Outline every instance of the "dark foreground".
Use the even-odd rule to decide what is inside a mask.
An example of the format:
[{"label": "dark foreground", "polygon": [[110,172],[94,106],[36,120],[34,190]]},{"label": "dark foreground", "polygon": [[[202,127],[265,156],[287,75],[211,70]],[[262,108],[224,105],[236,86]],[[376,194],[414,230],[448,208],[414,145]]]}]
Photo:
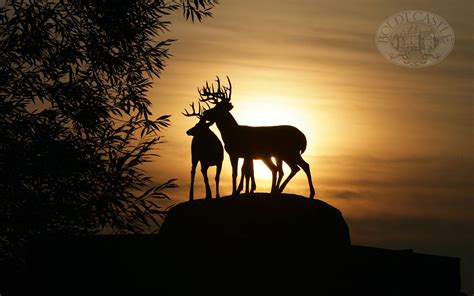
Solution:
[{"label": "dark foreground", "polygon": [[91,295],[95,294],[110,295],[256,295],[378,295],[436,295],[451,296],[460,295],[460,260],[456,258],[420,254],[407,249],[398,251],[351,245],[349,229],[340,212],[326,203],[293,195],[271,196],[267,194],[255,194],[251,196],[228,197],[213,201],[201,200],[180,204],[172,209],[158,235],[128,236],[100,236],[85,238],[51,238],[38,240],[32,248],[29,273],[18,278],[15,274],[2,275],[3,295]]}]

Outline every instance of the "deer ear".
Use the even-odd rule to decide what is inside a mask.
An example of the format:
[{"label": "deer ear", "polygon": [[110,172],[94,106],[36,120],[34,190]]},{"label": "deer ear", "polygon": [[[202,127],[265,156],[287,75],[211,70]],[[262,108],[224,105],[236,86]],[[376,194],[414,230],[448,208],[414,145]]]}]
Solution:
[{"label": "deer ear", "polygon": [[229,111],[233,109],[233,107],[232,103],[229,103],[227,106],[227,110]]}]

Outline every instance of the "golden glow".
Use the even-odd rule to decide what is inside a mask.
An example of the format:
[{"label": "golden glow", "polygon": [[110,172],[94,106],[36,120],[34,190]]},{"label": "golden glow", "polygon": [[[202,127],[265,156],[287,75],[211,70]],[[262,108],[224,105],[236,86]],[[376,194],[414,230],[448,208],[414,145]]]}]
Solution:
[{"label": "golden glow", "polygon": [[302,130],[310,130],[314,124],[314,120],[311,117],[312,114],[306,110],[306,111],[299,106],[289,104],[292,100],[292,98],[277,96],[266,96],[262,97],[254,96],[256,97],[240,98],[239,101],[239,107],[234,111],[240,125],[262,126],[281,125],[293,125]]},{"label": "golden glow", "polygon": [[[150,94],[155,114],[172,114],[172,126],[164,132],[166,144],[159,146],[161,157],[149,165],[159,182],[165,178],[178,178],[180,187],[172,192],[174,202],[187,200],[191,162],[190,149],[191,138],[184,133],[197,122],[179,114],[197,97],[196,88],[206,81],[212,82],[217,74],[226,83],[225,75],[229,75],[233,86],[232,101],[234,108],[231,112],[240,125],[294,125],[307,136],[307,148],[302,157],[310,164],[317,197],[339,208],[352,224],[351,235],[355,242],[370,244],[370,240],[387,240],[414,230],[404,222],[409,214],[416,221],[428,217],[430,221],[454,221],[460,217],[472,220],[466,200],[472,201],[472,126],[472,64],[467,53],[473,48],[472,28],[469,16],[470,0],[460,0],[455,6],[446,1],[430,1],[430,11],[439,11],[448,22],[457,22],[455,50],[442,63],[423,69],[405,69],[387,62],[376,49],[374,42],[375,29],[385,18],[397,11],[407,10],[400,1],[389,1],[390,5],[367,5],[364,14],[360,13],[360,1],[321,1],[223,1],[214,12],[216,17],[196,26],[174,20],[170,37],[181,40],[172,47],[173,57]],[[253,161],[258,192],[270,192],[271,171],[260,161]],[[220,189],[221,197],[232,193],[232,169],[226,152],[221,175]],[[304,172],[298,172],[285,189],[285,193],[308,194],[308,184]],[[202,174],[196,173],[195,189],[197,199],[205,196]],[[438,240],[449,241],[451,232],[441,233],[434,227],[430,235]],[[215,168],[208,170],[212,188]],[[462,242],[472,238],[458,236],[456,240]],[[284,172],[287,177],[290,171],[285,165]],[[211,129],[220,136],[215,124]],[[393,246],[407,247],[411,244]]]},{"label": "golden glow", "polygon": [[[316,124],[314,116],[314,113],[298,106],[289,104],[293,98],[275,95],[267,95],[265,96],[249,96],[245,98],[239,98],[239,107],[232,111],[235,117],[240,125],[259,126],[286,125],[291,125],[296,127],[308,136],[310,134],[311,141],[317,138],[317,134],[314,133]],[[259,180],[271,180],[272,176],[270,169],[260,160],[254,160],[254,170],[255,178]]]},{"label": "golden glow", "polygon": [[262,161],[258,160],[254,160],[254,170],[255,178],[258,179],[271,179],[272,175],[271,176],[271,172],[269,169]]}]

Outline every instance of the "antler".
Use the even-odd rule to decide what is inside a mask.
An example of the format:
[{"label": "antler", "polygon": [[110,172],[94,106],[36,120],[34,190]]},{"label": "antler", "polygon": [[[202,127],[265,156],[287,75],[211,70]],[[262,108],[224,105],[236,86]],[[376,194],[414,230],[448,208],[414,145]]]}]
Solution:
[{"label": "antler", "polygon": [[214,89],[214,85],[209,86],[208,81],[200,90],[198,87],[198,92],[200,96],[200,102],[209,102],[215,104],[222,102],[229,102],[231,99],[232,90],[232,86],[229,78],[227,75],[227,79],[229,83],[229,87],[221,86],[220,80],[218,76],[216,81],[217,83],[217,90]]},{"label": "antler", "polygon": [[226,77],[229,84],[229,87],[226,87],[224,86],[225,93],[227,94],[226,99],[226,101],[230,102],[229,101],[231,100],[232,90],[232,85],[229,77],[227,75]]},{"label": "antler", "polygon": [[192,113],[189,113],[188,110],[185,109],[185,112],[187,113],[182,112],[183,115],[187,117],[195,116],[201,119],[202,115],[202,110],[201,105],[202,104],[198,103],[198,107],[199,107],[198,111],[196,113],[194,102],[191,104],[190,105],[192,109]]}]

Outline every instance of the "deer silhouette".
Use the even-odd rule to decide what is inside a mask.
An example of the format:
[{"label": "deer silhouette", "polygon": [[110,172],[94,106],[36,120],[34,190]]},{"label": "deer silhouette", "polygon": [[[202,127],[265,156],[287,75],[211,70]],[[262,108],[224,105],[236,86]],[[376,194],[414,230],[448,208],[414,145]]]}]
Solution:
[{"label": "deer silhouette", "polygon": [[187,117],[195,117],[199,118],[198,123],[192,128],[187,131],[187,135],[193,136],[191,147],[192,161],[190,190],[189,197],[190,201],[194,199],[194,183],[196,167],[199,161],[201,164],[201,170],[204,180],[206,191],[206,199],[212,199],[212,194],[207,174],[208,168],[211,166],[216,166],[216,173],[215,177],[216,189],[216,198],[219,198],[219,181],[223,159],[223,147],[221,142],[217,136],[208,128],[214,123],[212,122],[207,123],[205,119],[202,116],[203,110],[198,102],[199,108],[197,112],[195,109],[194,103],[190,104],[193,113],[189,113],[186,109],[182,114]]},{"label": "deer silhouette", "polygon": [[[256,184],[254,174],[253,159],[249,158],[245,158],[241,169],[241,177],[238,188],[237,189],[237,193],[239,193],[242,191],[244,183],[244,177],[245,179],[245,193],[249,193],[249,192],[253,193],[256,189]],[[251,179],[251,188],[249,187],[249,183]]]},{"label": "deer silhouette", "polygon": [[[241,178],[237,190],[238,195],[242,190],[244,185],[243,182],[245,177],[245,189],[246,187],[245,193],[249,193],[249,191],[252,193],[256,190],[256,184],[254,174],[253,159],[245,158],[241,170]],[[278,174],[278,178],[277,183],[279,185],[283,176],[282,162],[278,159],[276,165]],[[251,179],[251,188],[249,189],[249,182]],[[275,188],[272,186],[272,192],[275,192]],[[270,170],[275,169],[271,165]]]},{"label": "deer silhouette", "polygon": [[[222,86],[217,76],[217,87],[211,86],[206,82],[205,86],[199,89],[200,101],[213,104],[213,108],[204,111],[202,116],[206,121],[215,122],[220,132],[225,145],[225,149],[229,155],[232,167],[232,178],[233,194],[236,193],[237,164],[239,158],[250,159],[261,159],[272,170],[272,192],[282,192],[288,183],[300,169],[303,169],[307,176],[310,192],[310,198],[314,198],[315,192],[311,176],[310,167],[308,163],[302,158],[301,154],[305,151],[307,143],[305,135],[296,127],[284,125],[278,126],[268,126],[256,127],[239,125],[230,112],[234,106],[231,103],[232,85],[228,76],[227,78],[229,86]],[[291,169],[290,173],[283,183],[279,185],[283,177],[282,161],[288,164]],[[276,165],[271,161],[272,156],[276,159]]]}]

